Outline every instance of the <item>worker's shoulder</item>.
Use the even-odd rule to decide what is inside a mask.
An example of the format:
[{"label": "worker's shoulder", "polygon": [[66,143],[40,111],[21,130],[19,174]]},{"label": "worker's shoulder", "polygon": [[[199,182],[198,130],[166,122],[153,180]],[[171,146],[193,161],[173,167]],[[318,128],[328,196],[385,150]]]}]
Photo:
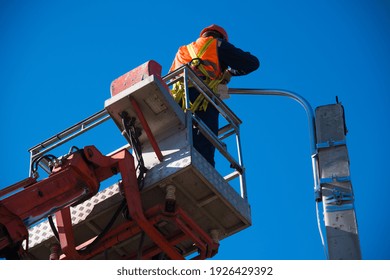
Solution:
[{"label": "worker's shoulder", "polygon": [[217,41],[217,45],[219,49],[228,50],[236,50],[240,48],[237,47],[233,44],[225,40],[219,39],[218,37]]}]

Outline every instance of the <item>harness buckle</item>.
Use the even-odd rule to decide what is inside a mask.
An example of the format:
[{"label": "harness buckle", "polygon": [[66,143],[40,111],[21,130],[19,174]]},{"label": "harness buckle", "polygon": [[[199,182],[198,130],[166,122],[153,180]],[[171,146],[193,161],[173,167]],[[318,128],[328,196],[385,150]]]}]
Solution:
[{"label": "harness buckle", "polygon": [[202,64],[203,64],[203,60],[200,58],[194,58],[187,64],[192,67],[196,67]]}]

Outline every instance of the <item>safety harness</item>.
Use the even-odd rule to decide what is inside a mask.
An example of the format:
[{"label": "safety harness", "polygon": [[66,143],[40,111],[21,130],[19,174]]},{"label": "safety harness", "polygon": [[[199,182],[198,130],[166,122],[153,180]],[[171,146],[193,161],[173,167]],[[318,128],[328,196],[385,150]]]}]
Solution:
[{"label": "safety harness", "polygon": [[[197,54],[194,49],[192,44],[188,44],[186,47],[192,59],[188,64],[190,66],[197,69],[206,77],[205,82],[208,86],[214,93],[218,93],[218,86],[223,80],[223,74],[218,77],[212,77],[215,76],[214,72],[207,71],[204,66],[204,62],[202,59],[202,57],[210,45],[215,39],[211,37],[201,48]],[[171,93],[177,103],[181,102],[182,109],[185,110],[186,106],[185,101],[185,90],[184,83],[181,81],[174,83]],[[201,111],[206,111],[208,103],[203,94],[199,94],[193,103],[190,101],[190,109],[193,113],[198,110]]]}]

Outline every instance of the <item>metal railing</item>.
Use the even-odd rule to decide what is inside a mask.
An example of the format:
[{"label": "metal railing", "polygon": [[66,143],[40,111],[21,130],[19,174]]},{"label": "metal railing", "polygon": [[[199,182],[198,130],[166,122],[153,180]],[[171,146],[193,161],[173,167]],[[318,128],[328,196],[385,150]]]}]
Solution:
[{"label": "metal railing", "polygon": [[[168,86],[171,86],[177,82],[182,82],[184,85],[185,93],[185,111],[190,113],[189,90],[188,92],[189,85],[195,87],[200,94],[202,94],[209,103],[208,106],[212,106],[216,108],[221,116],[228,124],[219,129],[218,135],[216,135],[197,117],[196,113],[191,113],[192,123],[196,125],[201,133],[211,142],[220,153],[230,164],[235,170],[223,177],[226,181],[230,181],[235,178],[239,177],[240,183],[240,194],[243,199],[248,200],[245,176],[245,168],[243,163],[243,159],[241,145],[240,132],[239,128],[242,122],[224,102],[214,94],[208,86],[204,83],[202,79],[198,77],[192,69],[186,65],[185,65],[163,77]],[[235,136],[236,150],[237,154],[233,155],[228,151],[226,142],[222,141],[231,136]]]},{"label": "metal railing", "polygon": [[[32,176],[31,163],[36,159],[40,157],[50,151],[73,139],[91,129],[110,119],[110,117],[105,109],[104,109],[87,118],[74,125],[47,139],[36,145],[28,150],[30,154],[30,165],[29,176]],[[43,165],[40,166],[47,171],[47,168]]]}]

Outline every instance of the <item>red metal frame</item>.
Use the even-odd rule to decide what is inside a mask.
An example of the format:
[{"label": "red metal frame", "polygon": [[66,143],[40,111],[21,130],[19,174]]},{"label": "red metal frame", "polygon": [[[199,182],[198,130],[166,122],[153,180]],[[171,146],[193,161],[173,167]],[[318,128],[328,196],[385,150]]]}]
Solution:
[{"label": "red metal frame", "polygon": [[[83,249],[93,242],[95,237],[88,240],[78,245],[74,245],[73,229],[71,223],[71,218],[68,211],[62,210],[56,214],[57,221],[61,221],[58,225],[58,230],[62,232],[63,238],[60,237],[63,254],[59,259],[90,259],[128,239],[139,234],[144,231],[149,238],[155,242],[155,245],[148,248],[142,248],[141,259],[151,259],[158,254],[163,252],[171,259],[181,260],[185,258],[173,247],[186,240],[190,240],[194,243],[198,250],[198,255],[192,259],[204,259],[212,257],[218,252],[219,244],[213,241],[208,234],[203,231],[180,207],[176,211],[172,213],[165,212],[163,205],[157,205],[143,213],[146,220],[143,223],[143,229],[137,221],[127,221],[108,231],[102,239],[92,249],[87,252],[83,252]],[[173,236],[160,238],[160,232],[157,236],[154,231],[149,229],[163,220],[175,223],[180,231]],[[124,256],[125,259],[138,259],[138,251],[128,256]],[[149,226],[145,227],[146,222]]]},{"label": "red metal frame", "polygon": [[135,99],[130,96],[129,99],[134,108],[139,120],[140,120],[141,124],[144,129],[147,136],[153,148],[153,149],[157,156],[160,162],[163,160],[163,156],[161,151],[153,134],[138,104]]},{"label": "red metal frame", "polygon": [[[215,242],[178,205],[168,213],[165,209],[165,204],[156,205],[145,212],[143,208],[135,168],[134,159],[128,150],[124,149],[110,156],[104,156],[93,146],[87,146],[82,150],[74,153],[63,159],[63,164],[53,169],[49,177],[38,182],[34,179],[24,180],[2,191],[2,195],[8,194],[9,196],[0,201],[0,225],[7,230],[0,234],[0,254],[9,248],[24,253],[21,244],[23,240],[28,240],[28,233],[27,228],[30,222],[34,222],[54,213],[53,209],[61,209],[55,213],[60,245],[62,252],[61,259],[90,259],[119,243],[143,232],[153,241],[154,245],[149,248],[142,248],[142,259],[149,259],[162,252],[170,259],[184,259],[183,255],[174,246],[188,239],[197,247],[199,254],[195,259],[202,259],[209,258],[217,253],[219,244]],[[132,219],[110,230],[87,251],[82,249],[94,241],[96,237],[76,245],[71,218],[70,207],[79,204],[97,193],[101,182],[118,173],[123,177],[120,186],[121,190],[125,197],[129,214]],[[162,220],[174,223],[178,229],[173,236],[165,236],[154,226]],[[135,259],[139,254],[135,253],[126,257]],[[51,260],[59,254],[50,254]],[[18,190],[18,193],[10,194]]]},{"label": "red metal frame", "polygon": [[48,178],[42,180],[38,182],[34,179],[28,178],[17,183],[9,187],[2,191],[1,195],[8,195],[0,201],[0,227],[4,228],[0,232],[0,257],[5,250],[22,251],[21,244],[24,240],[28,240],[28,236],[27,227],[40,220],[53,214],[59,209],[80,203],[98,193],[100,181],[95,177],[94,166],[85,160],[86,155],[83,155],[83,152],[90,154],[101,154],[95,147],[89,146],[82,150],[71,154],[67,157],[63,159],[61,166],[54,168]]},{"label": "red metal frame", "polygon": [[[157,205],[145,212],[142,207],[141,196],[138,186],[133,158],[127,150],[123,150],[109,157],[111,162],[107,162],[107,166],[115,166],[123,177],[120,186],[124,194],[132,221],[126,222],[107,232],[105,236],[87,253],[81,253],[81,249],[84,248],[94,240],[94,237],[77,246],[74,241],[73,228],[71,222],[71,218],[69,209],[64,209],[56,213],[61,246],[63,254],[60,259],[89,259],[133,236],[137,235],[143,231],[157,246],[147,249],[143,258],[149,258],[160,252],[164,252],[169,258],[178,260],[185,258],[173,247],[185,239],[189,239],[193,241],[199,249],[200,255],[196,258],[201,259],[209,258],[214,255],[218,249],[218,245],[179,207],[172,213],[164,211],[163,205]],[[154,225],[162,220],[170,220],[175,223],[182,233],[172,238],[168,239],[159,232]],[[135,255],[128,258],[136,258]]]}]

